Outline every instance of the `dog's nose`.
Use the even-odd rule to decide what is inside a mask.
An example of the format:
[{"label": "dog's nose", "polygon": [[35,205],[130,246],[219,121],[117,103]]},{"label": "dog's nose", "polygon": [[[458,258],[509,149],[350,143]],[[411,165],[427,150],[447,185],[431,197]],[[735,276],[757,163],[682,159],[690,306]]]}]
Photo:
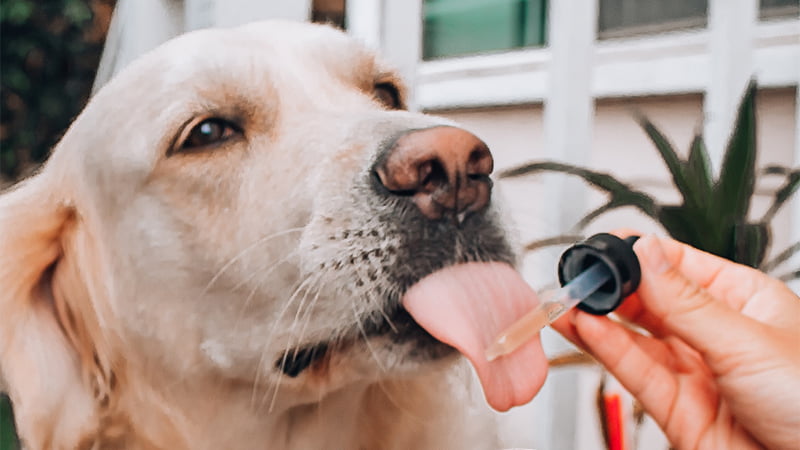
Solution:
[{"label": "dog's nose", "polygon": [[423,215],[431,219],[438,219],[446,215],[452,215],[460,221],[469,213],[480,210],[489,203],[492,183],[488,175],[493,171],[493,159],[487,145],[475,135],[456,127],[441,126],[406,133],[396,140],[383,159],[376,165],[375,170],[382,185],[393,194],[410,196]]}]

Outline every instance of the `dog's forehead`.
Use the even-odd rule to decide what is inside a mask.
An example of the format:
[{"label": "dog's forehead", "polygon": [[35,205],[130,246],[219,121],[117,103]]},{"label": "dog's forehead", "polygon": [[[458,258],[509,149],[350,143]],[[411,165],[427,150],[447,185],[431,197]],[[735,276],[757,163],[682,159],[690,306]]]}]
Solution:
[{"label": "dog's forehead", "polygon": [[[327,26],[279,21],[267,21],[234,28],[201,30],[178,37],[137,60],[113,79],[93,99],[66,135],[60,152],[78,152],[85,157],[76,159],[97,186],[127,178],[133,184],[148,177],[158,161],[167,151],[184,123],[205,115],[250,116],[251,123],[272,123],[271,117],[297,111],[288,105],[303,105],[302,109],[329,108],[354,101],[354,94],[362,97],[383,74],[391,74],[370,51],[346,34]],[[93,146],[68,144],[93,141]]]},{"label": "dog's forehead", "polygon": [[203,30],[186,34],[170,42],[156,51],[145,70],[154,72],[154,65],[159,70],[165,85],[181,85],[190,80],[195,81],[204,74],[221,72],[236,73],[241,76],[279,72],[290,73],[299,70],[306,74],[316,74],[320,76],[334,76],[342,74],[372,77],[374,72],[387,71],[373,53],[344,33],[328,26],[288,21],[266,21],[253,23],[235,28]]}]

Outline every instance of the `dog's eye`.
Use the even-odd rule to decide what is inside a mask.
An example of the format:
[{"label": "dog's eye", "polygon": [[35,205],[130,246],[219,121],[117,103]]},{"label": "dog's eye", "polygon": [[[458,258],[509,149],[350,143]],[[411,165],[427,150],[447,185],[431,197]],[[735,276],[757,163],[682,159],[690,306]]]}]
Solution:
[{"label": "dog's eye", "polygon": [[209,118],[200,122],[193,127],[181,145],[181,149],[192,149],[212,145],[226,140],[239,132],[237,127],[231,123],[223,119],[217,118]]},{"label": "dog's eye", "polygon": [[401,109],[404,108],[400,99],[400,95],[397,87],[391,83],[379,83],[375,85],[374,94],[378,101],[379,101],[390,109]]}]

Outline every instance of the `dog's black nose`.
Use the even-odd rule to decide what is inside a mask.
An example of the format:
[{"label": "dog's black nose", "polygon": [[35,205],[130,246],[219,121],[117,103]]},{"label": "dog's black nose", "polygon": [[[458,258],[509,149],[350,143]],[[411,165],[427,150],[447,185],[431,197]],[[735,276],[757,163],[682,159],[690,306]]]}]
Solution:
[{"label": "dog's black nose", "polygon": [[393,194],[410,196],[423,215],[431,219],[438,219],[446,215],[462,216],[483,209],[489,202],[492,184],[488,175],[493,171],[493,158],[486,144],[472,133],[448,125],[411,131],[399,137],[374,168],[382,185]]}]

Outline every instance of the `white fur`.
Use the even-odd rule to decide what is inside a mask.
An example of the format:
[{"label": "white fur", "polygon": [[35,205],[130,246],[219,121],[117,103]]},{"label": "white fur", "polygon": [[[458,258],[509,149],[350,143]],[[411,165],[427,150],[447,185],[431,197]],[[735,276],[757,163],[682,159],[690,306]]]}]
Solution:
[{"label": "white fur", "polygon": [[[376,254],[385,254],[383,264],[408,264],[392,253],[396,231],[363,208],[367,193],[360,184],[383,141],[399,131],[448,123],[442,119],[387,109],[372,97],[373,83],[397,77],[369,52],[328,27],[268,21],[235,29],[198,31],[175,39],[133,63],[98,93],[71,127],[42,171],[0,197],[0,365],[15,406],[20,434],[29,448],[161,448],[165,449],[278,448],[395,449],[492,448],[494,436],[482,408],[472,409],[466,374],[455,356],[432,362],[405,357],[410,348],[380,336],[365,338],[357,333],[362,322],[382,311],[378,288],[394,289],[383,277],[358,288],[354,281],[380,266]],[[193,117],[222,115],[240,119],[245,136],[208,151],[169,153],[176,137]],[[346,343],[321,363],[291,379],[276,368],[276,360],[293,349],[333,338]],[[346,270],[330,267],[350,254],[362,257]],[[347,229],[363,237],[342,237]]]}]

